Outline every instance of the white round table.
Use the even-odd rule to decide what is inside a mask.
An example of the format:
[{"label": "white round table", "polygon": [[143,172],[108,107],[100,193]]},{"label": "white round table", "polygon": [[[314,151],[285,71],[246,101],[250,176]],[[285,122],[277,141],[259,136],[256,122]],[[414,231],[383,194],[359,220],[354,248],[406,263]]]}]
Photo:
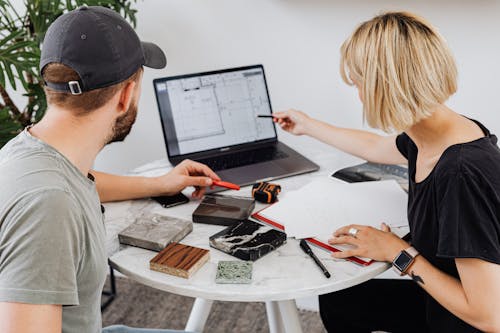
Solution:
[{"label": "white round table", "polygon": [[[148,286],[177,294],[196,298],[186,329],[190,331],[202,332],[213,301],[265,302],[271,332],[302,332],[295,302],[296,298],[315,296],[351,287],[377,276],[388,268],[389,264],[376,262],[366,267],[359,266],[351,262],[331,258],[328,252],[317,248],[312,249],[331,273],[331,278],[326,278],[310,257],[301,250],[297,240],[289,238],[286,244],[254,262],[252,284],[215,284],[217,263],[222,260],[239,260],[229,255],[209,247],[209,237],[226,227],[194,223],[193,231],[180,242],[210,250],[210,260],[189,279],[181,278],[150,270],[149,261],[157,254],[152,251],[118,244],[117,234],[134,221],[135,217],[147,211],[188,219],[199,202],[193,200],[188,204],[165,209],[151,200],[137,200],[106,204],[106,225],[108,241],[107,245],[112,267],[133,280]],[[316,144],[317,151],[309,149],[306,155],[322,166],[319,172],[274,181],[282,186],[282,195],[286,195],[287,191],[296,189],[317,178],[329,176],[333,170],[360,162],[359,160],[344,154],[336,153],[330,148]],[[164,173],[171,167],[167,160],[160,160],[136,169],[133,173],[152,176]],[[246,187],[238,192],[234,191],[224,192],[233,195],[250,196],[250,187]],[[258,203],[256,210],[265,207]]]}]

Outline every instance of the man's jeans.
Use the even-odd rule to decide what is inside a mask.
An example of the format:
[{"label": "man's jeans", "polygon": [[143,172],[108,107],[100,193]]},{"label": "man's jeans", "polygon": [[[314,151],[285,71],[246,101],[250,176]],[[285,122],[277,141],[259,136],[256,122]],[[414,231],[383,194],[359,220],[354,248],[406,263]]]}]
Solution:
[{"label": "man's jeans", "polygon": [[162,329],[151,329],[137,328],[133,328],[121,325],[112,325],[114,326],[109,326],[105,328],[103,328],[102,333],[189,333],[185,331],[172,330]]}]

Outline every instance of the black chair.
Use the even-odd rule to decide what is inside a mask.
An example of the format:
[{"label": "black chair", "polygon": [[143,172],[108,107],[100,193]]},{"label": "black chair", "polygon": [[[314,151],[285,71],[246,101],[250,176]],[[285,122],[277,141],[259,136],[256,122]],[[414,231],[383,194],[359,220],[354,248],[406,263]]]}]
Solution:
[{"label": "black chair", "polygon": [[110,269],[110,273],[109,277],[110,281],[110,290],[103,290],[101,294],[107,298],[104,302],[105,303],[101,303],[101,311],[103,311],[112,303],[114,299],[117,294],[116,289],[114,270],[110,264],[108,259],[108,264]]}]

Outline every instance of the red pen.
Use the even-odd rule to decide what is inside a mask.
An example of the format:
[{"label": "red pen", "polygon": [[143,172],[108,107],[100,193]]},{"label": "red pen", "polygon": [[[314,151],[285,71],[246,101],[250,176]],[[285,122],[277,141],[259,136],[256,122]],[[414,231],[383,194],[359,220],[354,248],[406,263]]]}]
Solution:
[{"label": "red pen", "polygon": [[228,182],[223,181],[213,180],[212,183],[213,186],[225,187],[226,188],[236,190],[240,190],[240,186],[239,185]]}]

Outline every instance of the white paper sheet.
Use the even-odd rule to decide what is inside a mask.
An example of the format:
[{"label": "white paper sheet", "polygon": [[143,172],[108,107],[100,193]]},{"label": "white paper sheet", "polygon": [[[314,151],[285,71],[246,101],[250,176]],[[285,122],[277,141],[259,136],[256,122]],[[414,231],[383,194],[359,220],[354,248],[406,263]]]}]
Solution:
[{"label": "white paper sheet", "polygon": [[407,217],[407,195],[394,180],[356,183],[343,183],[327,179],[313,181],[299,190],[289,193],[277,203],[262,211],[261,215],[285,226],[285,231],[289,237],[303,238],[316,237],[320,240],[326,241],[334,231],[343,226],[351,224],[367,225],[379,228],[382,222],[388,224],[397,235],[401,227],[408,226]]}]

